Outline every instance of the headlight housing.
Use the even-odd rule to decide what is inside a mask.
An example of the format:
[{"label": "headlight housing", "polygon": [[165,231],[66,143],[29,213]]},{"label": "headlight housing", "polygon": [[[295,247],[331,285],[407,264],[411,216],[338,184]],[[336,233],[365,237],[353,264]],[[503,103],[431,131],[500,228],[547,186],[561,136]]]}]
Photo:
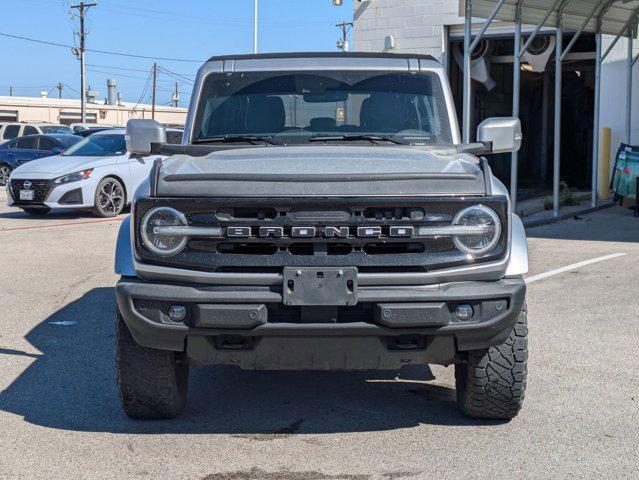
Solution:
[{"label": "headlight housing", "polygon": [[482,205],[477,205],[468,207],[460,211],[453,219],[453,225],[457,226],[478,227],[481,233],[464,235],[457,235],[453,237],[453,241],[456,247],[463,252],[472,255],[479,255],[487,252],[494,248],[499,240],[501,232],[501,223],[496,212],[490,208]]},{"label": "headlight housing", "polygon": [[73,182],[83,180],[89,178],[94,169],[92,168],[72,173],[56,178],[54,181],[55,184],[60,184]]},{"label": "headlight housing", "polygon": [[158,227],[183,227],[188,225],[185,215],[173,208],[169,207],[157,207],[148,211],[144,216],[141,225],[141,237],[144,244],[148,249],[157,254],[163,256],[171,256],[176,254],[183,250],[188,241],[188,237],[183,235],[173,235],[157,232]]}]

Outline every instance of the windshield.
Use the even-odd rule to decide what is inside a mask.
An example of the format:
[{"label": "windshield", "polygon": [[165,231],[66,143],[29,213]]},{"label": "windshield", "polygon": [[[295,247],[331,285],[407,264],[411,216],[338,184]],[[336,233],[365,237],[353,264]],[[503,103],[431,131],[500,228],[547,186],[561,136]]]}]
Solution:
[{"label": "windshield", "polygon": [[63,136],[55,137],[62,146],[66,149],[82,140],[82,138],[74,135],[70,135],[66,136]]},{"label": "windshield", "polygon": [[64,126],[40,126],[40,128],[43,134],[73,134],[72,130],[68,127]]},{"label": "windshield", "polygon": [[397,73],[366,71],[328,71],[319,73],[289,72],[246,72],[209,75],[205,81],[193,131],[193,142],[198,143],[216,137],[249,135],[268,137],[280,143],[306,144],[313,137],[373,136],[391,138],[402,143],[426,145],[453,143],[445,101],[439,78],[431,72]]},{"label": "windshield", "polygon": [[63,156],[108,156],[121,155],[126,153],[125,134],[95,134],[85,138],[71,147],[64,151]]}]

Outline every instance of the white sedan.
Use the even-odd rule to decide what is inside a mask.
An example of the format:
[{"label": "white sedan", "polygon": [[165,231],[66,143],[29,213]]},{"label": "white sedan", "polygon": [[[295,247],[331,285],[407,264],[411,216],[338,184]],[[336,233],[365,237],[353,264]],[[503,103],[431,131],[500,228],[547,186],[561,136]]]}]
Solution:
[{"label": "white sedan", "polygon": [[44,214],[53,208],[78,210],[83,209],[91,209],[94,214],[101,217],[116,217],[130,201],[136,188],[147,178],[157,156],[142,157],[131,155],[126,150],[125,129],[113,129],[94,133],[66,150],[61,155],[39,159],[24,164],[12,171],[7,187],[8,197],[8,205],[18,207],[30,214]]}]

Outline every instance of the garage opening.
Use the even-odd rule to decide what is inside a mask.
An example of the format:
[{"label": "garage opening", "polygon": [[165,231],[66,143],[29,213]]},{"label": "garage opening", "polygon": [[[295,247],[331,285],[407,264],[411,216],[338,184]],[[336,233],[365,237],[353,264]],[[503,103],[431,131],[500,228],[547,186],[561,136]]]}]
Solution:
[{"label": "garage opening", "polygon": [[[525,140],[519,153],[518,166],[519,170],[517,199],[521,200],[552,194],[554,122],[554,85],[555,71],[554,56],[555,40],[554,31],[538,36],[522,60],[520,116]],[[573,190],[589,191],[591,187],[595,74],[595,35],[583,33],[563,63],[562,90],[562,104],[561,179]],[[512,116],[514,34],[503,33],[485,36],[472,53],[473,98],[472,119],[472,132],[483,119],[494,116]],[[459,119],[461,125],[463,90],[463,36],[455,35],[449,40],[449,73]],[[487,157],[492,170],[505,185],[510,185],[511,167],[511,154],[500,154]],[[572,35],[564,34],[564,46],[572,39]]]},{"label": "garage opening", "polygon": [[[82,122],[80,112],[60,112],[59,117],[59,124],[69,125],[73,123],[78,123]],[[97,117],[96,113],[89,113],[87,112],[85,116],[85,123],[97,123]]]},{"label": "garage opening", "polygon": [[0,110],[0,122],[17,122],[18,120],[18,111],[16,110]]}]

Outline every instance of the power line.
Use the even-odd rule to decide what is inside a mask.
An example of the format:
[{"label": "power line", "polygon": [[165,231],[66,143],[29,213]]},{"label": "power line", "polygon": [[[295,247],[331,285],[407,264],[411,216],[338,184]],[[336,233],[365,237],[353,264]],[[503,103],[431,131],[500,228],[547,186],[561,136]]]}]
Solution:
[{"label": "power line", "polygon": [[[90,49],[88,48],[84,51],[95,53],[132,58],[137,58],[154,60],[169,61],[193,63],[203,63],[203,60],[177,58],[163,57],[149,56],[134,54],[130,54],[122,52],[118,52],[96,49]],[[32,42],[42,44],[70,49],[76,48],[72,45],[71,45],[48,41],[0,32],[0,36]]]}]

